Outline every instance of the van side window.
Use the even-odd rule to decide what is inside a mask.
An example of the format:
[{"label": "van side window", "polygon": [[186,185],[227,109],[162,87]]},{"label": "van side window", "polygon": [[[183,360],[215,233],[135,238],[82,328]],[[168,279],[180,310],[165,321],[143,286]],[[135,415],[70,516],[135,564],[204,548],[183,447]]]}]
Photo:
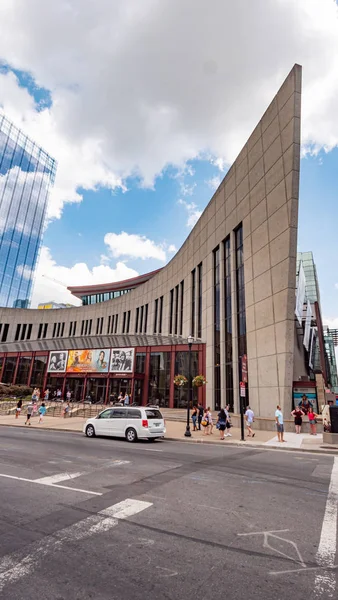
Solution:
[{"label": "van side window", "polygon": [[110,409],[108,410],[106,410],[99,415],[98,418],[102,419],[106,419],[111,417],[112,410]]},{"label": "van side window", "polygon": [[127,413],[126,409],[115,409],[112,411],[111,418],[113,418],[117,419],[121,418],[125,418],[127,417]]},{"label": "van side window", "polygon": [[128,419],[141,419],[141,411],[139,410],[130,410],[130,408],[127,412],[128,414]]}]

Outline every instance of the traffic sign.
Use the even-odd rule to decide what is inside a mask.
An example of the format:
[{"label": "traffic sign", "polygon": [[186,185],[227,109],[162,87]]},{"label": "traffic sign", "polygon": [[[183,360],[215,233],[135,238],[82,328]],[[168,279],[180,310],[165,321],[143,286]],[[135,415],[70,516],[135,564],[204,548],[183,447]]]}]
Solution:
[{"label": "traffic sign", "polygon": [[240,395],[241,397],[245,397],[246,395],[246,387],[244,382],[240,382]]}]

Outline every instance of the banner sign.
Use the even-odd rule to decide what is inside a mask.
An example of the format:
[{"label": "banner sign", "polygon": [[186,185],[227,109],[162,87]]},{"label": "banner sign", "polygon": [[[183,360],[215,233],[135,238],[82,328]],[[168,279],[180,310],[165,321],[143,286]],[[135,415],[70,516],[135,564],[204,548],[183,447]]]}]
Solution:
[{"label": "banner sign", "polygon": [[308,349],[309,351],[310,335],[311,330],[312,312],[311,303],[308,300],[307,304],[307,308],[305,326],[303,341],[303,344],[307,351]]},{"label": "banner sign", "polygon": [[107,373],[109,369],[110,353],[110,349],[106,349],[71,350],[68,352],[67,373],[75,373],[98,372]]},{"label": "banner sign", "polygon": [[298,282],[296,300],[296,305],[295,314],[300,325],[302,325],[303,311],[304,299],[305,301],[306,282],[305,275],[302,262],[300,262],[299,272],[298,277]]},{"label": "banner sign", "polygon": [[249,382],[248,381],[248,373],[247,360],[247,356],[245,353],[241,358],[242,376],[242,381],[245,383]]},{"label": "banner sign", "polygon": [[64,373],[66,370],[68,351],[59,352],[57,351],[53,351],[49,353],[48,369],[46,370],[51,373],[55,372],[58,373]]},{"label": "banner sign", "polygon": [[127,349],[123,348],[121,349],[112,349],[111,354],[110,373],[133,373],[135,348],[129,348]]}]

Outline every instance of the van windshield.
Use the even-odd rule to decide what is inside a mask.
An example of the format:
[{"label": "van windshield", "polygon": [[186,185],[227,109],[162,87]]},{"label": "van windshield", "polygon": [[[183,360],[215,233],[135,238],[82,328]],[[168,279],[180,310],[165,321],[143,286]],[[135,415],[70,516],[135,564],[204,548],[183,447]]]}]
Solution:
[{"label": "van windshield", "polygon": [[148,420],[157,419],[163,419],[161,412],[157,409],[148,409],[147,408],[146,413]]}]

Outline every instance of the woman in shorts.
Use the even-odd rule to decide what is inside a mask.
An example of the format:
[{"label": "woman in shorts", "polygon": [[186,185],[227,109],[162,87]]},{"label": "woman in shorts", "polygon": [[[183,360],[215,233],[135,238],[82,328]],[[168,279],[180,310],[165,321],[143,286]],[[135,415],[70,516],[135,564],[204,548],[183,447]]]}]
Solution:
[{"label": "woman in shorts", "polygon": [[21,412],[22,406],[22,401],[20,398],[17,404],[15,416],[16,420],[18,418]]},{"label": "woman in shorts", "polygon": [[207,410],[209,425],[209,433],[212,434],[213,432],[213,427],[214,427],[213,423],[213,419],[212,414],[209,406],[207,409]]},{"label": "woman in shorts", "polygon": [[226,413],[224,409],[220,409],[222,410],[218,413],[218,419],[217,426],[220,432],[220,439],[223,440],[225,439],[224,433],[226,428],[227,418],[227,417]]},{"label": "woman in shorts", "polygon": [[201,423],[201,424],[203,428],[203,434],[201,435],[209,435],[209,412],[207,408],[203,410],[205,411],[204,412],[203,417]]},{"label": "woman in shorts", "polygon": [[317,435],[316,430],[316,426],[318,415],[314,412],[312,408],[311,408],[308,413],[309,423],[310,423],[311,435]]},{"label": "woman in shorts", "polygon": [[39,414],[39,423],[42,423],[43,419],[43,418],[45,415],[47,410],[45,404],[46,403],[42,403],[38,410]]}]

